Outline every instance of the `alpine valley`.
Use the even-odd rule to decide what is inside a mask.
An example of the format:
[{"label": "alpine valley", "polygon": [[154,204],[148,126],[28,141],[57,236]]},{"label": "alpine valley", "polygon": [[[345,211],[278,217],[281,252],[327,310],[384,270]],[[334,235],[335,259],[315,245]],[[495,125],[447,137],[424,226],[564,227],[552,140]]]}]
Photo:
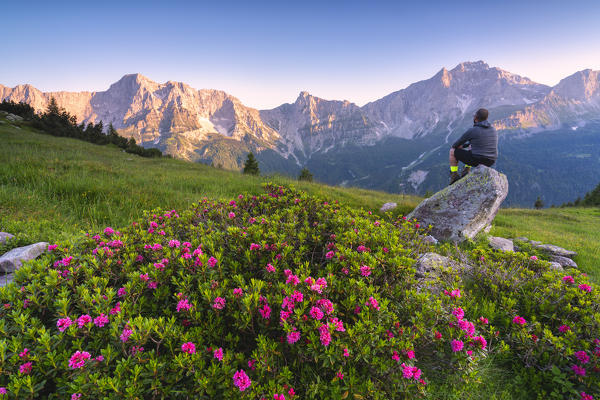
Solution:
[{"label": "alpine valley", "polygon": [[43,92],[28,84],[11,88],[0,85],[0,98],[29,104],[39,111],[44,111],[52,97],[80,122],[112,124],[122,136],[132,137],[144,147],[156,147],[173,156],[191,161],[208,163],[230,169],[239,169],[250,150],[255,153],[263,173],[277,172],[294,176],[305,166],[320,181],[330,184],[378,189],[396,193],[424,193],[438,190],[448,183],[447,155],[450,144],[472,125],[472,113],[481,106],[490,110],[490,118],[500,133],[499,158],[495,167],[508,176],[510,189],[505,204],[531,206],[539,195],[547,206],[572,201],[594,188],[600,179],[600,71],[583,70],[563,79],[553,88],[478,61],[462,63],[450,70],[444,68],[429,79],[418,82],[361,107],[348,101],[324,100],[302,91],[295,102],[269,110],[257,110],[246,106],[233,96],[218,90],[197,90],[181,82],[156,83],[139,74],[126,75],[103,92]]}]

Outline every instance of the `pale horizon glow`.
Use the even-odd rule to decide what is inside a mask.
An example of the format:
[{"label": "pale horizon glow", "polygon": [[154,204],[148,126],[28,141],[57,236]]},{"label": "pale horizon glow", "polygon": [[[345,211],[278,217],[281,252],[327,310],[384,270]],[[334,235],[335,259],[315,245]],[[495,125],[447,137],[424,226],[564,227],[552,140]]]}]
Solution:
[{"label": "pale horizon glow", "polygon": [[66,1],[58,5],[45,2],[5,5],[4,31],[10,33],[3,45],[4,60],[0,65],[0,85],[11,87],[28,83],[43,91],[103,91],[126,74],[139,73],[156,82],[176,81],[185,83],[196,89],[219,89],[236,97],[246,105],[258,109],[269,109],[295,100],[302,90],[327,100],[347,100],[362,106],[418,81],[430,78],[443,67],[451,69],[461,62],[482,60],[490,65],[553,87],[563,78],[583,69],[600,70],[599,27],[600,3],[593,1],[572,2],[547,1],[540,5],[511,1],[494,4],[478,1],[434,2],[406,5],[389,2],[305,2],[301,4],[270,2],[214,5],[173,1],[166,5],[149,6],[141,2],[105,2],[98,6]]}]

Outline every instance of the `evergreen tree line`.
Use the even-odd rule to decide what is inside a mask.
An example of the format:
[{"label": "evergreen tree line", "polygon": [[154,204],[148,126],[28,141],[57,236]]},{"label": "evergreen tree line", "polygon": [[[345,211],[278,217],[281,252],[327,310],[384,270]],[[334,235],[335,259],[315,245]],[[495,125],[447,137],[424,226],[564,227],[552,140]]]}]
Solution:
[{"label": "evergreen tree line", "polygon": [[585,195],[583,199],[579,197],[574,202],[570,202],[562,204],[561,207],[572,207],[576,206],[589,207],[600,207],[600,182],[596,187]]},{"label": "evergreen tree line", "polygon": [[[242,170],[243,174],[256,175],[256,176],[260,175],[260,170],[258,162],[256,158],[252,152],[248,153],[248,154]],[[303,168],[300,173],[297,179],[300,181],[304,181],[313,182],[313,176],[311,172],[307,168]]]},{"label": "evergreen tree line", "polygon": [[0,110],[6,111],[13,114],[18,115],[31,122],[34,127],[53,136],[68,137],[79,139],[100,145],[114,144],[129,153],[135,154],[145,157],[161,157],[163,154],[158,148],[145,148],[136,144],[133,138],[128,139],[119,135],[111,122],[105,134],[103,122],[84,124],[86,123],[77,124],[77,119],[63,108],[59,107],[54,97],[52,97],[46,111],[41,114],[36,114],[35,109],[28,104],[4,100],[0,104]]}]

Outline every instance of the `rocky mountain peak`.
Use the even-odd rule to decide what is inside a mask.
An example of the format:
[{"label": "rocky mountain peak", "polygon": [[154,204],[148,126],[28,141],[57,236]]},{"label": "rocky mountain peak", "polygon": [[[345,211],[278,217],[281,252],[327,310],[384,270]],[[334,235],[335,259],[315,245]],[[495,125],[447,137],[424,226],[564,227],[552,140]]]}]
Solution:
[{"label": "rocky mountain peak", "polygon": [[600,95],[600,71],[596,71],[589,69],[579,71],[561,80],[552,90],[552,94],[571,100],[575,100],[582,101],[589,100],[594,97]]}]

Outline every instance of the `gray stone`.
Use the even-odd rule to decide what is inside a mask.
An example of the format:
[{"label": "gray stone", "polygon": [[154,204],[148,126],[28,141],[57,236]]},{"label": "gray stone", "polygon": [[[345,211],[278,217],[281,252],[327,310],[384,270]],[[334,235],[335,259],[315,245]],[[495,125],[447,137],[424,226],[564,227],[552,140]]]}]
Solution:
[{"label": "gray stone", "polygon": [[564,270],[562,265],[560,263],[556,262],[550,262],[550,268],[554,270],[561,271],[563,271]]},{"label": "gray stone", "polygon": [[443,267],[448,267],[450,264],[450,259],[433,252],[429,252],[420,256],[417,260],[415,265],[417,277],[424,277],[425,275]]},{"label": "gray stone", "polygon": [[577,253],[573,251],[567,250],[561,247],[555,245],[549,244],[536,244],[534,247],[541,250],[546,252],[554,256],[568,257],[570,258],[577,255]]},{"label": "gray stone", "polygon": [[382,206],[380,209],[381,212],[384,212],[395,209],[397,207],[397,203],[393,202],[389,202],[382,205]]},{"label": "gray stone", "polygon": [[515,240],[523,242],[529,242],[529,239],[526,237],[517,237]]},{"label": "gray stone", "polygon": [[12,122],[23,121],[23,118],[20,116],[12,114],[9,113],[6,117],[6,119]]},{"label": "gray stone", "polygon": [[4,287],[13,282],[14,276],[12,273],[8,273],[10,274],[0,275],[0,287]]},{"label": "gray stone", "polygon": [[10,239],[14,237],[15,236],[9,233],[4,232],[0,232],[0,244],[6,243],[5,242],[9,239]]},{"label": "gray stone", "polygon": [[531,240],[527,243],[530,243],[533,247],[534,245],[534,247],[542,244],[543,243],[539,241],[535,241]]},{"label": "gray stone", "polygon": [[422,202],[407,217],[411,219],[415,218],[424,226],[432,225],[431,234],[439,240],[450,240],[456,242],[461,242],[467,239],[472,239],[483,229],[492,222],[508,192],[508,182],[506,176],[486,166],[480,165],[473,168],[469,174],[452,185],[445,188]]},{"label": "gray stone", "polygon": [[438,242],[438,240],[434,237],[430,235],[427,235],[422,237],[422,241],[429,244],[437,244]]},{"label": "gray stone", "polygon": [[552,261],[558,263],[563,267],[568,268],[577,268],[577,264],[571,259],[570,258],[561,256],[554,255],[550,257]]},{"label": "gray stone", "polygon": [[30,245],[13,249],[6,253],[0,257],[0,272],[10,273],[21,267],[24,262],[35,259],[36,258],[47,250],[48,243],[44,242],[40,242]]},{"label": "gray stone", "polygon": [[512,252],[514,251],[514,244],[512,240],[500,237],[498,237],[490,236],[489,238],[488,236],[489,245],[493,248],[497,250]]}]

